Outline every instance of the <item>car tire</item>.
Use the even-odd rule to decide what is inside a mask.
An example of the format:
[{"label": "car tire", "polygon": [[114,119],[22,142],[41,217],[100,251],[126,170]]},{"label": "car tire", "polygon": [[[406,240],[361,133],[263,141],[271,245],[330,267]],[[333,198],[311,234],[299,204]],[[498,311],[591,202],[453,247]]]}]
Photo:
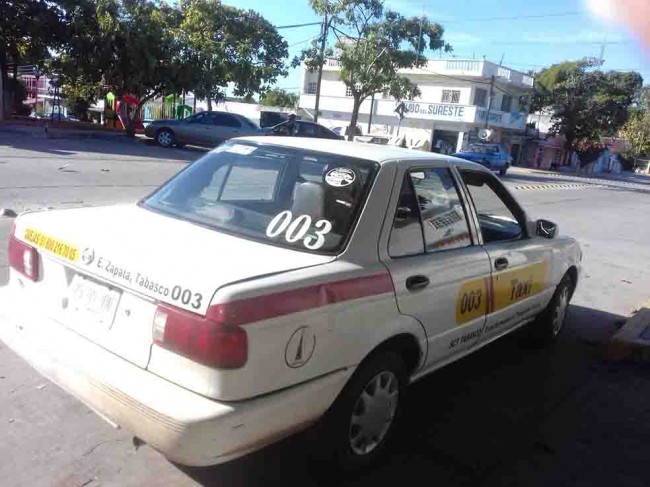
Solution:
[{"label": "car tire", "polygon": [[501,177],[505,176],[509,168],[509,166],[507,165],[500,169],[499,174]]},{"label": "car tire", "polygon": [[355,471],[373,464],[385,451],[396,428],[399,418],[407,380],[406,368],[401,357],[396,352],[385,352],[370,356],[365,360],[353,375],[319,424],[317,433],[321,456],[330,463],[335,463],[344,471]]},{"label": "car tire", "polygon": [[574,285],[572,278],[566,274],[556,288],[554,294],[546,308],[538,315],[533,324],[531,337],[535,345],[543,346],[547,346],[556,342],[564,328],[568,308],[573,293]]},{"label": "car tire", "polygon": [[159,130],[156,134],[156,141],[161,147],[166,148],[170,148],[176,143],[174,133],[169,129],[164,128]]}]

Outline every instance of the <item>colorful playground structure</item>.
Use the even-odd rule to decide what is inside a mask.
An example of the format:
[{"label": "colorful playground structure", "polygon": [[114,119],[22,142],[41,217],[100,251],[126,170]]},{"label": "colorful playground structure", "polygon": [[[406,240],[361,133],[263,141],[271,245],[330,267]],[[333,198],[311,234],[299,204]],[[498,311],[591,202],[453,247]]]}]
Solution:
[{"label": "colorful playground structure", "polygon": [[[176,104],[177,100],[181,101],[180,97],[174,94],[163,97],[162,101],[148,103],[143,106],[141,110],[140,115],[135,122],[135,127],[136,133],[143,133],[145,124],[157,119],[169,118],[182,119],[192,115],[193,108],[183,103]],[[132,116],[137,109],[140,103],[140,99],[132,95],[123,95],[118,98],[114,93],[110,92],[105,95],[106,102],[105,105],[105,126],[113,128],[125,129],[125,120],[127,116]]]}]

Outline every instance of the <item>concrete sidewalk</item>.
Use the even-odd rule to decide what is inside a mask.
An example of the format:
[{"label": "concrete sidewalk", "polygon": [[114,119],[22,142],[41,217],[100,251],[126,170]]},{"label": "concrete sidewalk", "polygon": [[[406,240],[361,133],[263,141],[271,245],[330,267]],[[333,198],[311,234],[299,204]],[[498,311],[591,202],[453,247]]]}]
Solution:
[{"label": "concrete sidewalk", "polygon": [[90,138],[114,141],[129,142],[137,142],[137,138],[128,138],[123,131],[115,131],[106,129],[99,127],[95,128],[91,126],[85,128],[69,127],[52,127],[48,125],[33,125],[10,123],[0,123],[0,133],[11,133],[25,135],[34,138],[66,139],[77,138]]},{"label": "concrete sidewalk", "polygon": [[610,340],[606,345],[605,352],[605,357],[610,360],[615,361],[631,360],[632,361],[646,363],[650,362],[650,301],[648,301],[630,317],[624,325]]}]

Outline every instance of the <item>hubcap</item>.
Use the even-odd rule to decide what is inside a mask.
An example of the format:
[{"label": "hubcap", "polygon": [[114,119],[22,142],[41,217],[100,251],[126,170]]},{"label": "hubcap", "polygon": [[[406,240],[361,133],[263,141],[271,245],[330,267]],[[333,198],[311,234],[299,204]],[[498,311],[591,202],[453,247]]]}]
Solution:
[{"label": "hubcap", "polygon": [[399,397],[399,386],[397,378],[392,371],[383,371],[370,380],[363,390],[356,403],[353,411],[350,425],[349,436],[350,445],[353,452],[359,455],[364,455],[369,453],[379,445],[386,435],[394,419]]},{"label": "hubcap", "polygon": [[158,136],[158,140],[160,144],[165,146],[170,144],[171,142],[171,135],[167,132],[160,132]]},{"label": "hubcap", "polygon": [[556,306],[553,313],[552,330],[554,336],[557,337],[562,329],[564,323],[569,302],[569,290],[565,285],[562,289]]}]

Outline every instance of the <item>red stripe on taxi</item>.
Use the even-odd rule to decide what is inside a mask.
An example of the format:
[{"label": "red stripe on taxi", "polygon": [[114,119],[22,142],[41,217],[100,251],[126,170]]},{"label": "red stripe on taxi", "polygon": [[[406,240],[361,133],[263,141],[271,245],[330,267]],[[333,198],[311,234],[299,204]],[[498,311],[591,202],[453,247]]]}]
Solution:
[{"label": "red stripe on taxi", "polygon": [[230,325],[242,325],[337,303],[393,292],[393,285],[390,276],[386,273],[319,284],[312,286],[274,293],[227,303],[221,308],[226,311],[225,321]]}]

